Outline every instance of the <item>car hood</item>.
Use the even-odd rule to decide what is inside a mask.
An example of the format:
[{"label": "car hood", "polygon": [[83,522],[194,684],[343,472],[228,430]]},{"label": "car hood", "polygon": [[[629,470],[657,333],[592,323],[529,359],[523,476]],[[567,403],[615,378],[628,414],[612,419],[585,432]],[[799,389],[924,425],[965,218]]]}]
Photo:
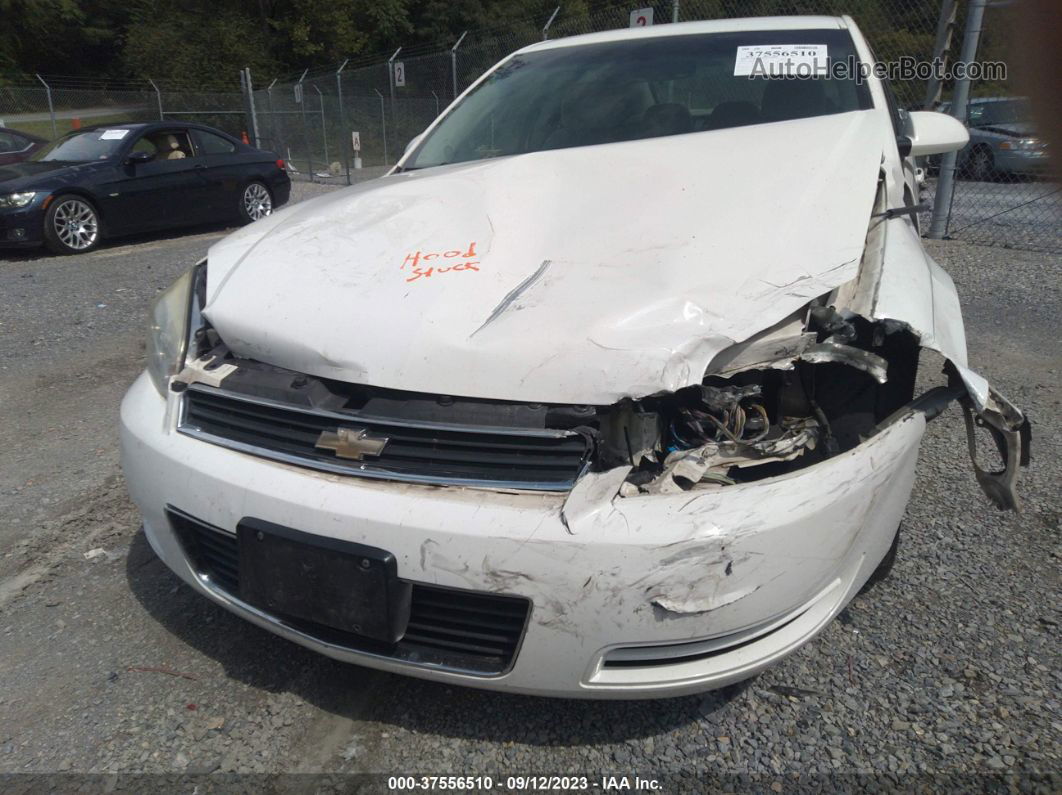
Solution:
[{"label": "car hood", "polygon": [[1034,134],[1034,124],[1030,122],[1014,122],[1010,123],[989,124],[972,128],[975,130],[990,132],[1016,137],[1028,136]]},{"label": "car hood", "polygon": [[523,155],[397,174],[288,208],[225,239],[210,249],[206,316],[235,353],[309,374],[404,390],[538,402],[602,404],[696,384],[717,352],[760,331],[857,274],[883,151],[880,121],[871,110],[781,123]]},{"label": "car hood", "polygon": [[33,188],[60,183],[68,183],[76,181],[90,171],[98,169],[101,164],[96,162],[75,164],[67,162],[53,161],[25,161],[0,167],[0,191],[7,192]]}]

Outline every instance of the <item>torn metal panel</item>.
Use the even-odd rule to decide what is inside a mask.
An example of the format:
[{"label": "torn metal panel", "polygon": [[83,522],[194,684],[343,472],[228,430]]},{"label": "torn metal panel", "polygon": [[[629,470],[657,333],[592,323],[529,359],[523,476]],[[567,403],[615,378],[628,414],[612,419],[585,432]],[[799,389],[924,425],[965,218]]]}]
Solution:
[{"label": "torn metal panel", "polygon": [[807,309],[801,309],[761,332],[742,342],[731,346],[715,356],[706,368],[706,374],[726,377],[749,370],[761,369],[765,367],[791,369],[796,358],[805,350],[816,343],[818,335],[806,331],[807,319]]},{"label": "torn metal panel", "polygon": [[[666,510],[670,525],[687,528],[688,540],[661,549],[639,584],[646,588],[646,597],[657,609],[658,620],[708,613],[725,626],[730,616],[760,609],[766,616],[800,604],[828,582],[838,563],[859,548],[860,540],[878,533],[890,539],[903,512],[914,477],[913,467],[925,421],[920,414],[910,413],[866,443],[821,464],[777,478],[723,488],[615,500],[615,507],[632,526],[642,526]],[[783,517],[795,518],[801,525],[799,532],[782,534],[755,528],[772,528]]]},{"label": "torn metal panel", "polygon": [[881,357],[868,351],[852,346],[830,342],[824,342],[807,347],[795,359],[812,363],[823,363],[830,362],[844,364],[867,373],[880,383],[885,383],[887,379],[888,363]]},{"label": "torn metal panel", "polygon": [[[883,260],[870,305],[863,308],[866,316],[875,319],[900,321],[917,333],[923,347],[937,351],[961,368],[967,367],[966,341],[959,298],[952,279],[925,251],[915,228],[908,219],[898,218],[881,224],[885,239],[881,254]],[[973,390],[980,404],[986,394],[978,384]]]},{"label": "torn metal panel", "polygon": [[589,473],[583,476],[569,492],[561,510],[561,520],[569,533],[575,534],[583,523],[590,521],[603,510],[611,510],[611,502],[616,496],[631,470],[632,466],[623,466],[599,473]]},{"label": "torn metal panel", "polygon": [[[211,249],[205,315],[236,354],[313,375],[406,390],[511,400],[604,405],[699,383],[709,362],[723,350],[856,276],[882,152],[878,115],[862,111],[784,122],[784,135],[773,124],[715,131],[710,148],[696,134],[548,151],[392,175],[285,210],[218,243]],[[523,285],[547,260],[551,263],[535,282]],[[514,293],[521,311],[503,308]]]},{"label": "torn metal panel", "polygon": [[238,370],[238,366],[231,362],[223,361],[228,351],[222,345],[206,354],[186,363],[183,369],[172,379],[176,383],[188,384],[199,383],[213,387],[220,387],[226,378]]},{"label": "torn metal panel", "polygon": [[[1001,508],[1017,509],[1019,503],[1015,486],[1019,466],[1029,462],[1029,425],[1022,413],[992,387],[985,378],[968,367],[964,326],[958,294],[951,278],[923,249],[915,225],[907,218],[896,218],[879,223],[868,238],[874,245],[868,245],[867,257],[870,262],[881,259],[874,270],[878,277],[874,283],[861,283],[859,289],[847,296],[851,305],[866,312],[869,318],[902,324],[917,336],[922,347],[942,354],[965,388],[967,400],[964,409],[976,477],[986,495]],[[1001,472],[986,472],[977,461],[973,437],[975,414],[977,422],[992,430],[1004,462]]]}]

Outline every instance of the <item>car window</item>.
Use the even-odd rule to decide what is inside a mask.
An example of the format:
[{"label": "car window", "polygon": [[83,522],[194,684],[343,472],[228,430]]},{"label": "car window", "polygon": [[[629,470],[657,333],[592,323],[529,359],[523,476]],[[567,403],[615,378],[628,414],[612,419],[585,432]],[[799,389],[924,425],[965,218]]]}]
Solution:
[{"label": "car window", "polygon": [[970,126],[986,126],[997,124],[1028,122],[1033,118],[1029,101],[1022,99],[1009,100],[972,102],[968,105],[968,122]]},{"label": "car window", "polygon": [[236,147],[234,143],[218,135],[200,130],[193,130],[192,133],[200,154],[208,155],[223,154],[230,154],[236,151]]},{"label": "car window", "polygon": [[156,160],[174,160],[189,159],[195,156],[187,131],[175,130],[164,130],[150,133],[144,136],[156,147]]},{"label": "car window", "polygon": [[155,157],[158,153],[158,147],[154,144],[150,138],[146,136],[141,136],[134,144],[131,149],[131,152],[145,152]]},{"label": "car window", "polygon": [[6,132],[0,132],[0,153],[9,153],[22,151],[27,148],[29,141],[19,136]]},{"label": "car window", "polygon": [[409,169],[552,149],[584,146],[719,129],[866,109],[872,106],[868,88],[852,74],[836,76],[823,65],[826,76],[806,77],[791,72],[770,77],[738,69],[750,51],[807,49],[826,54],[827,63],[859,61],[847,30],[807,30],[757,31],[656,37],[531,51],[508,59],[443,117],[404,164]]}]

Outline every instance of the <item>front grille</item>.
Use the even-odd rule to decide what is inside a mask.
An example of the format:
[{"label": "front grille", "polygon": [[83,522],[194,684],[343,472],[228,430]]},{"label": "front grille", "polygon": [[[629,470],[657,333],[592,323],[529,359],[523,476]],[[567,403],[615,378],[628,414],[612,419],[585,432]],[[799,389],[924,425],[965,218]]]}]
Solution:
[{"label": "front grille", "polygon": [[[570,489],[587,464],[591,449],[587,437],[575,431],[444,424],[365,416],[353,411],[330,411],[286,404],[197,385],[186,390],[178,431],[201,439],[268,458],[344,474],[417,482],[561,491]],[[358,428],[388,440],[380,454],[361,461],[339,458],[331,451],[315,447],[323,432],[335,433],[340,428]]]},{"label": "front grille", "polygon": [[[423,664],[487,675],[502,673],[510,668],[516,656],[530,609],[530,602],[524,598],[445,588],[413,583],[410,616],[404,636],[397,644],[386,644],[311,622],[277,615],[284,623],[316,639],[353,650]],[[174,508],[167,508],[167,516],[194,568],[219,589],[239,599],[239,560],[237,536],[203,522]]]}]

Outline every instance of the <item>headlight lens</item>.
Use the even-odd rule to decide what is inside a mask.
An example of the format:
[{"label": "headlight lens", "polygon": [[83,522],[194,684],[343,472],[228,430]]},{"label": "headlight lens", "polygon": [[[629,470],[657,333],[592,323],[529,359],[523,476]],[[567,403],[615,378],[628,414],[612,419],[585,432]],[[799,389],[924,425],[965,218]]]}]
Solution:
[{"label": "headlight lens", "polygon": [[147,369],[155,386],[161,394],[165,396],[169,378],[179,372],[183,365],[187,344],[193,285],[197,266],[184,273],[156,299],[151,309],[149,336],[147,350]]},{"label": "headlight lens", "polygon": [[0,195],[0,208],[8,209],[11,208],[19,208],[27,206],[33,199],[36,195],[36,192],[22,192]]}]

